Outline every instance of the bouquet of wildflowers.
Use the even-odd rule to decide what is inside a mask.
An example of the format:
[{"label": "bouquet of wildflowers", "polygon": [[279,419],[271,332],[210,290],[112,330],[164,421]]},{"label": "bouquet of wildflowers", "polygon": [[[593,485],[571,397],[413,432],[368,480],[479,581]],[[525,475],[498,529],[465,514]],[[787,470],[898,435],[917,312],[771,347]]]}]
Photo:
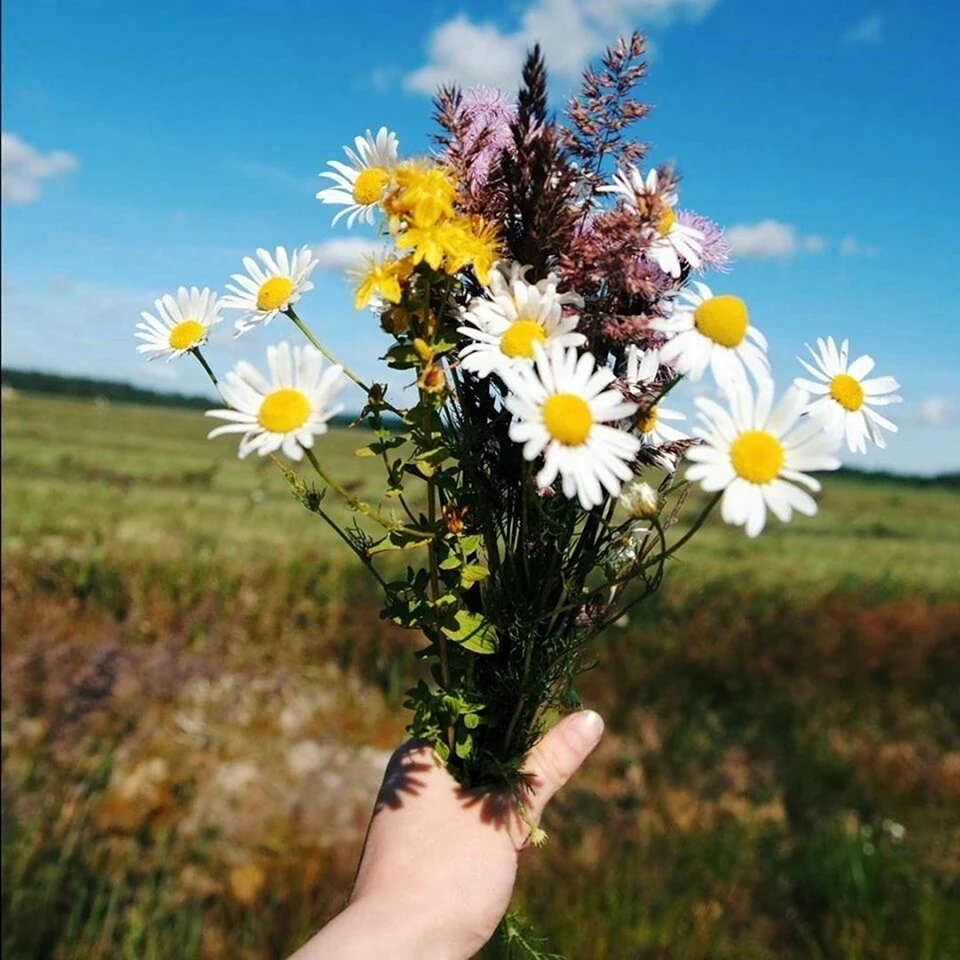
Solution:
[{"label": "bouquet of wildflowers", "polygon": [[[240,455],[273,456],[300,502],[341,536],[383,589],[383,617],[420,635],[431,678],[409,692],[410,733],[430,741],[463,785],[506,781],[519,791],[521,760],[553,715],[577,705],[576,677],[594,662],[594,638],[659,587],[666,565],[720,503],[722,519],[756,538],[771,512],[779,521],[816,512],[814,471],[835,469],[841,443],[858,452],[896,427],[876,409],[899,400],[892,377],[867,378],[874,362],[865,355],[851,362],[847,342],[819,339],[802,377],[777,401],[763,337],[741,299],[696,279],[709,270],[725,272],[731,250],[713,221],[678,207],[678,176],[671,168],[644,168],[645,147],[627,134],[649,109],[632,96],[645,71],[643,39],[636,35],[609,49],[559,120],[547,114],[545,66],[537,49],[527,59],[517,101],[491,89],[442,89],[435,102],[439,132],[430,156],[403,157],[388,129],[357,138],[344,163],[331,160],[319,201],[341,207],[333,221],[377,233],[382,249],[355,272],[356,309],[370,310],[390,339],[383,361],[408,377],[412,389],[399,397],[341,367],[299,316],[316,261],[308,248],[247,257],[224,298],[195,289],[162,298],[140,326],[141,352],[170,358],[190,352],[205,366],[225,403],[211,436],[238,435]],[[385,488],[379,505],[360,501],[333,476],[323,454],[323,436],[342,403],[356,408],[369,431],[359,453],[382,461]],[[267,348],[267,373],[244,361],[218,381],[200,351],[222,310],[238,310],[237,335],[284,316],[307,342]],[[688,435],[668,396],[682,379],[712,381],[718,399],[698,398],[699,422]],[[329,497],[339,497],[355,515],[346,526],[329,513]],[[687,500],[689,488],[697,484],[710,496]]]}]

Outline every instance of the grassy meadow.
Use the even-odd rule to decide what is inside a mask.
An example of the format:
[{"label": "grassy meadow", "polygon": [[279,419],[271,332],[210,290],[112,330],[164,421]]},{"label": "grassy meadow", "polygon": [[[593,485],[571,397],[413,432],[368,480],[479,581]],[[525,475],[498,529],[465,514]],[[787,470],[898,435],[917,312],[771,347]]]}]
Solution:
[{"label": "grassy meadow", "polygon": [[[379,620],[377,595],[341,542],[293,499],[271,462],[238,462],[231,440],[205,441],[210,424],[199,412],[16,394],[3,403],[3,948],[14,958],[281,957],[343,904],[385,758],[403,736],[402,693],[418,675],[415,638]],[[517,901],[551,950],[577,960],[653,960],[657,958],[826,958],[900,960],[960,957],[960,493],[956,487],[827,477],[820,516],[772,528],[754,543],[712,518],[672,566],[660,593],[599,643],[600,665],[581,679],[580,693],[609,723],[604,744],[548,813],[549,845],[524,861]],[[375,498],[379,464],[353,455],[363,441],[357,430],[337,429],[317,449],[328,468],[361,497]],[[523,956],[516,946],[490,945],[486,960]]]}]

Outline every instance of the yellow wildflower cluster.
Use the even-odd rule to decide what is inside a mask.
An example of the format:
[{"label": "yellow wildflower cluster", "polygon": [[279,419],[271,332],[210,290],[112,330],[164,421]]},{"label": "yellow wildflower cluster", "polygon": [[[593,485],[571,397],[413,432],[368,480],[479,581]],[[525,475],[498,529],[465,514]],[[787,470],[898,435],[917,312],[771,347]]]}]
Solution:
[{"label": "yellow wildflower cluster", "polygon": [[352,272],[358,281],[354,303],[355,309],[359,310],[367,307],[375,295],[379,295],[382,299],[396,305],[402,300],[402,283],[408,279],[413,269],[413,265],[409,258],[399,259],[389,256],[382,260],[369,256],[362,270]]},{"label": "yellow wildflower cluster", "polygon": [[409,161],[399,165],[395,172],[392,186],[384,200],[384,207],[390,219],[390,230],[396,234],[404,225],[426,228],[432,227],[441,221],[455,217],[454,204],[457,192],[456,184],[445,168],[418,161]]},{"label": "yellow wildflower cluster", "polygon": [[390,230],[395,234],[398,248],[411,250],[410,257],[414,266],[424,261],[434,270],[442,269],[451,276],[471,264],[479,281],[485,285],[489,282],[489,271],[500,254],[499,240],[494,226],[478,217],[473,218],[457,213],[454,207],[457,188],[448,171],[442,167],[411,160],[398,166],[393,183],[384,200],[384,207],[389,219]]},{"label": "yellow wildflower cluster", "polygon": [[456,212],[457,187],[449,172],[441,166],[418,161],[409,161],[396,166],[381,202],[398,250],[410,251],[401,257],[368,258],[363,270],[353,272],[358,283],[354,304],[356,309],[365,308],[376,295],[394,305],[402,300],[402,286],[417,265],[425,261],[434,271],[442,270],[452,276],[471,264],[480,283],[488,285],[490,269],[501,253],[498,235],[493,225],[478,217],[468,217]]}]

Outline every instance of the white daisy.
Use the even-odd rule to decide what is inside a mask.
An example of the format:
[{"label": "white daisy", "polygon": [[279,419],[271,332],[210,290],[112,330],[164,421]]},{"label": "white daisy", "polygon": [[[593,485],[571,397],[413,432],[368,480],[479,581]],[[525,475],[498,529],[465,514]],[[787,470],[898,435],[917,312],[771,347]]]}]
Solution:
[{"label": "white daisy", "polygon": [[206,342],[210,328],[221,321],[219,313],[220,303],[215,292],[206,287],[201,291],[194,287],[188,291],[185,287],[179,287],[176,298],[168,293],[154,302],[157,318],[146,312],[141,312],[142,322],[135,325],[138,332],[134,335],[145,342],[137,347],[138,352],[151,355],[149,359],[165,358],[169,360],[195,349]]},{"label": "white daisy", "polygon": [[375,214],[398,160],[398,141],[396,135],[385,127],[380,127],[375,139],[368,129],[364,137],[355,137],[356,151],[344,146],[344,151],[350,161],[350,166],[338,161],[327,162],[334,172],[326,171],[319,175],[333,181],[337,185],[317,192],[316,198],[327,204],[340,204],[346,207],[333,218],[333,225],[346,214],[349,229],[358,218],[372,226]]},{"label": "white daisy", "polygon": [[560,473],[564,495],[570,499],[577,497],[585,510],[600,505],[604,499],[604,489],[611,496],[619,496],[621,483],[632,477],[631,463],[640,449],[640,440],[634,436],[607,424],[621,420],[635,413],[636,404],[625,402],[619,390],[606,388],[616,379],[607,367],[596,369],[593,354],[584,353],[578,357],[576,349],[554,345],[547,350],[536,345],[534,365],[517,365],[509,371],[508,385],[511,392],[503,403],[516,418],[509,431],[511,439],[524,444],[523,457],[531,461],[542,454],[545,462],[535,478],[539,488],[549,487]]},{"label": "white daisy", "polygon": [[837,469],[840,464],[834,455],[839,442],[813,418],[801,416],[809,401],[809,394],[794,385],[790,388],[777,406],[773,408],[774,384],[768,376],[758,380],[756,399],[746,378],[728,390],[730,412],[711,399],[699,398],[695,401],[704,426],[695,428],[694,434],[706,443],[690,448],[686,455],[693,463],[685,476],[709,492],[723,491],[722,516],[727,523],[744,526],[748,537],[756,537],[764,528],[767,507],[782,521],[789,521],[793,510],[812,517],[817,511],[817,503],[798,483],[815,492],[821,488],[819,482],[802,471]]},{"label": "white daisy", "polygon": [[817,397],[808,409],[811,416],[820,418],[832,432],[844,439],[851,452],[866,453],[866,441],[868,437],[881,448],[887,446],[880,428],[896,433],[899,428],[870,407],[902,402],[902,397],[892,394],[900,386],[895,379],[889,376],[864,379],[874,368],[874,359],[864,354],[848,365],[849,341],[844,339],[839,349],[832,337],[817,339],[818,352],[806,345],[816,365],[812,366],[799,358],[799,362],[816,380],[796,378],[795,383]]},{"label": "white daisy", "polygon": [[[645,444],[653,446],[659,446],[666,443],[687,439],[686,435],[669,425],[664,421],[682,421],[687,418],[680,412],[666,408],[657,403],[648,407],[638,422],[637,427]],[[655,349],[644,351],[632,344],[627,349],[627,368],[624,380],[628,388],[649,388],[654,385],[661,363],[660,351]],[[664,458],[671,472],[676,467],[672,458]]]},{"label": "white daisy", "polygon": [[342,409],[342,405],[330,406],[330,401],[346,382],[342,367],[333,365],[323,369],[323,358],[319,351],[308,345],[292,347],[284,342],[267,348],[270,381],[248,362],[242,361],[218,384],[221,395],[231,409],[210,410],[206,415],[230,422],[209,432],[209,438],[232,433],[243,434],[239,447],[240,459],[255,451],[264,456],[279,449],[292,460],[301,461],[304,449],[313,447],[313,438],[327,432],[327,421]]},{"label": "white daisy", "polygon": [[582,306],[583,300],[574,293],[557,293],[558,278],[553,274],[535,284],[525,281],[524,275],[531,267],[514,264],[498,264],[490,276],[490,297],[474,297],[462,315],[467,324],[458,328],[458,332],[473,340],[460,351],[461,367],[485,378],[493,372],[503,373],[519,365],[531,366],[536,348],[579,346],[586,342],[584,335],[574,332],[580,318],[574,313],[564,315],[563,306],[568,305]]},{"label": "white daisy", "polygon": [[678,221],[674,209],[679,197],[675,191],[660,192],[658,171],[651,168],[645,180],[639,169],[631,165],[627,170],[615,172],[612,184],[599,188],[603,192],[609,192],[622,196],[628,204],[644,211],[649,207],[649,199],[656,198],[658,193],[660,206],[663,211],[658,223],[647,228],[649,244],[644,255],[672,277],[680,277],[682,270],[681,257],[695,268],[700,268],[703,234],[699,231]]},{"label": "white daisy", "polygon": [[705,284],[698,281],[694,283],[695,291],[685,288],[668,317],[652,320],[650,326],[654,329],[668,334],[671,338],[660,349],[661,360],[676,368],[678,373],[700,381],[708,365],[720,386],[743,379],[745,366],[758,380],[769,375],[769,363],[766,356],[767,342],[762,333],[750,324],[746,305],[738,297],[727,295],[715,296]]},{"label": "white daisy", "polygon": [[236,322],[237,337],[259,324],[267,324],[279,313],[285,311],[305,293],[315,287],[308,278],[318,264],[309,247],[305,246],[289,255],[283,247],[277,247],[273,257],[265,248],[256,250],[262,266],[250,257],[245,257],[243,263],[249,275],[236,274],[231,278],[237,283],[226,285],[231,294],[220,301],[223,307],[243,310],[244,314]]}]

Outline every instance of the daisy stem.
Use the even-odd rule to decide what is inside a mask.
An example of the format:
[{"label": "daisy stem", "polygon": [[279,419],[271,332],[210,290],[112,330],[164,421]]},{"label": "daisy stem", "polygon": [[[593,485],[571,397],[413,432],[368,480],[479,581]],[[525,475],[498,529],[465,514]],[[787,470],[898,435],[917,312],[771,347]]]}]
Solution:
[{"label": "daisy stem", "polygon": [[668,558],[676,552],[688,541],[696,534],[716,505],[722,497],[723,491],[719,491],[714,495],[694,522],[688,531],[657,559],[648,564],[644,565],[644,569],[649,566],[652,566]]},{"label": "daisy stem", "polygon": [[[371,561],[355,544],[341,527],[334,521],[332,517],[318,506],[312,508],[337,534],[357,556],[363,564],[384,588],[387,586],[386,582],[373,565]],[[272,453],[271,458],[276,466],[288,477],[291,471]],[[308,456],[312,453],[307,450]]]},{"label": "daisy stem", "polygon": [[191,351],[199,362],[207,374],[214,386],[218,388],[218,380],[212,369],[207,362],[200,351],[199,347],[195,347],[191,349]]},{"label": "daisy stem", "polygon": [[[345,374],[350,379],[369,397],[372,390],[348,368],[342,364],[317,340],[309,329],[297,314],[291,305],[284,311],[306,338],[330,363],[340,366]],[[381,398],[381,405],[398,416],[402,417],[403,413]]]},{"label": "daisy stem", "polygon": [[304,448],[305,455],[321,479],[341,497],[352,509],[363,514],[388,531],[393,531],[399,529],[399,524],[390,524],[381,519],[370,506],[352,495],[341,485],[331,478],[321,466],[312,450]]},{"label": "daisy stem", "polygon": [[324,511],[318,506],[315,510],[350,548],[385,590],[388,584],[374,566],[370,559],[353,543],[342,528]]}]

